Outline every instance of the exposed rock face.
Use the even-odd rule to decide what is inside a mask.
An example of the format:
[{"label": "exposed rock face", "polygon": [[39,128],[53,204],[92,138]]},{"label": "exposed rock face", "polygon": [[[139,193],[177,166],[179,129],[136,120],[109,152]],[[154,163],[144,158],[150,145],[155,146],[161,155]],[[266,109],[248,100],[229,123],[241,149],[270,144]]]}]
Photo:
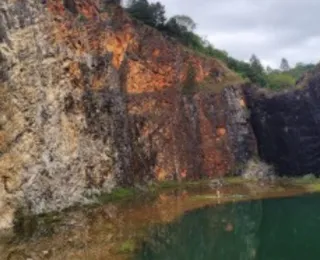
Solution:
[{"label": "exposed rock face", "polygon": [[[126,107],[118,73],[111,65],[107,56],[77,55],[69,48],[54,41],[54,23],[44,6],[37,1],[2,1],[3,12],[1,25],[5,28],[6,36],[0,47],[3,59],[1,63],[2,71],[7,74],[1,79],[1,108],[0,173],[6,193],[16,197],[33,213],[37,213],[64,208],[82,200],[86,192],[91,192],[97,189],[108,190],[116,184],[130,184],[130,148]],[[93,89],[91,81],[102,72],[107,79],[100,89]],[[82,85],[78,84],[72,75],[78,75]]]},{"label": "exposed rock face", "polygon": [[278,174],[283,175],[304,175],[309,173],[320,174],[320,158],[319,154],[320,148],[320,78],[319,73],[314,73],[313,77],[306,81],[307,85],[304,89],[273,94],[252,88],[247,89],[248,104],[251,110],[251,119],[254,131],[257,138],[259,153],[262,158],[267,162],[275,165]]},{"label": "exposed rock face", "polygon": [[[129,105],[138,104],[128,110],[135,130],[134,140],[139,140],[139,147],[134,146],[133,150],[138,153],[144,153],[136,156],[140,159],[135,163],[141,163],[140,167],[135,168],[135,172],[143,173],[144,165],[153,165],[157,179],[198,179],[202,177],[213,177],[222,176],[232,171],[238,164],[243,163],[255,153],[255,141],[251,127],[248,122],[248,114],[244,104],[242,91],[240,86],[226,87],[220,94],[199,93],[193,96],[185,95],[179,95],[176,91],[171,89],[154,94],[147,94],[148,99],[142,96],[141,100],[129,101]],[[147,178],[152,171],[148,170],[142,177]],[[150,105],[145,109],[146,104]]]},{"label": "exposed rock face", "polygon": [[110,5],[105,13],[97,1],[81,0],[71,1],[2,0],[0,4],[0,153],[1,198],[0,215],[9,221],[16,207],[21,205],[32,213],[40,213],[67,207],[85,199],[86,195],[102,191],[108,191],[116,185],[131,185],[136,181],[171,178],[179,179],[188,178],[196,179],[206,176],[224,175],[229,172],[239,163],[246,161],[255,151],[255,144],[250,125],[247,119],[247,112],[241,87],[236,85],[211,93],[199,93],[195,95],[181,95],[180,84],[186,76],[188,64],[192,63],[197,72],[197,82],[204,80],[215,89],[220,89],[223,84],[235,76],[217,60],[199,57],[152,29],[130,19],[119,6]]}]

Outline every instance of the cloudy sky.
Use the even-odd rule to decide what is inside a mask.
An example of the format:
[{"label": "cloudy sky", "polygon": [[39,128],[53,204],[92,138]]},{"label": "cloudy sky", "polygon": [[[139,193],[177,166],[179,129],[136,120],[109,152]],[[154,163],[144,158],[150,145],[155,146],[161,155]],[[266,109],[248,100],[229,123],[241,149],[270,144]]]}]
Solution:
[{"label": "cloudy sky", "polygon": [[160,0],[166,7],[168,17],[178,14],[185,14],[191,17],[197,24],[197,33],[206,37],[215,47],[226,50],[230,55],[239,59],[248,60],[253,53],[257,55],[264,65],[269,65],[274,68],[278,67],[282,57],[288,58],[290,65],[295,65],[296,62],[315,63],[320,60],[320,0]]}]

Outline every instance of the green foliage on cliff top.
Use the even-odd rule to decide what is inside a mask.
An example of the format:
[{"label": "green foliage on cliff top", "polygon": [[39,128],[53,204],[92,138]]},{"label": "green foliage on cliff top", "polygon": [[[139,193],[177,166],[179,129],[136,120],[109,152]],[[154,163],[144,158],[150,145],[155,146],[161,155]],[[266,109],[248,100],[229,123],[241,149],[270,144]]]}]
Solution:
[{"label": "green foliage on cliff top", "polygon": [[287,60],[283,58],[280,65],[280,69],[272,70],[271,68],[267,68],[266,74],[268,87],[274,90],[280,90],[286,88],[291,88],[295,86],[297,81],[306,73],[313,70],[316,66],[313,64],[309,64],[297,63],[295,67],[291,68]]},{"label": "green foliage on cliff top", "polygon": [[268,75],[267,74],[268,85],[269,83],[268,87],[274,90],[280,90],[284,88],[289,88],[294,86],[295,84],[295,80],[290,74],[286,73],[272,73]]},{"label": "green foliage on cliff top", "polygon": [[132,0],[129,2],[129,6],[127,9],[131,16],[142,21],[146,24],[153,27],[157,28],[162,26],[165,22],[166,21],[165,14],[165,7],[161,4],[159,2],[155,3],[149,3],[148,0]]}]

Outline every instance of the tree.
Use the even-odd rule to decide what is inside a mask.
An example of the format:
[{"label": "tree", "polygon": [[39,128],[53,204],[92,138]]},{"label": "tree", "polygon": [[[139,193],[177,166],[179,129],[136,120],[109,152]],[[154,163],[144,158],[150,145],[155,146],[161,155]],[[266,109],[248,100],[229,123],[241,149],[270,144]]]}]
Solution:
[{"label": "tree", "polygon": [[147,0],[131,0],[133,1],[129,2],[127,10],[131,16],[135,18],[144,22],[144,23],[153,27],[156,27],[163,26],[166,20],[165,15],[165,8],[162,4],[158,2],[150,4]]},{"label": "tree", "polygon": [[195,42],[197,41],[196,45],[200,45],[199,44],[205,48],[203,45],[203,40],[197,35],[192,32],[196,27],[196,25],[194,21],[189,17],[184,15],[178,15],[171,17],[165,25],[165,30],[172,36],[180,40],[183,44],[190,45],[190,41]]},{"label": "tree", "polygon": [[280,66],[280,70],[283,71],[289,71],[290,69],[290,67],[287,59],[283,58],[282,58]]},{"label": "tree", "polygon": [[166,21],[165,12],[165,7],[159,2],[155,2],[157,3],[152,3],[149,7],[150,12],[152,17],[152,22],[153,26],[158,27],[164,25]]},{"label": "tree", "polygon": [[266,75],[265,75],[263,66],[262,66],[260,61],[257,56],[253,54],[250,59],[250,66],[251,70],[249,71],[248,72],[248,77],[252,82],[257,83],[261,86],[265,86],[266,84]]},{"label": "tree", "polygon": [[127,10],[130,14],[132,16],[137,19],[141,20],[146,23],[151,23],[151,15],[148,9],[149,9],[149,4],[147,0],[132,0],[129,4]]},{"label": "tree", "polygon": [[192,31],[196,29],[196,24],[189,16],[183,15],[177,15],[173,17],[170,19],[174,20],[181,29],[187,31]]},{"label": "tree", "polygon": [[295,80],[297,80],[299,79],[306,73],[313,70],[314,69],[316,65],[312,64],[306,64],[299,62],[301,63],[297,63],[295,67],[290,69],[290,71],[288,71],[289,74],[295,78]]},{"label": "tree", "polygon": [[196,34],[192,31],[196,28],[196,24],[194,22],[190,17],[183,15],[178,15],[169,19],[169,20],[165,25],[165,29],[166,33],[177,39],[183,44],[197,51],[202,53],[206,53],[206,44],[200,36]]},{"label": "tree", "polygon": [[258,57],[254,54],[253,54],[250,59],[250,64],[252,69],[257,73],[263,73],[263,66],[262,66],[260,61]]}]

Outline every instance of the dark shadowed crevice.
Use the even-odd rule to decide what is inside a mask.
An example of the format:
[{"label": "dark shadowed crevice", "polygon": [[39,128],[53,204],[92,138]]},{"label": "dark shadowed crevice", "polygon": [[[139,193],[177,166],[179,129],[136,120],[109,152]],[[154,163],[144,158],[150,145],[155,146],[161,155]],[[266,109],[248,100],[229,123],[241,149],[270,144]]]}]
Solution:
[{"label": "dark shadowed crevice", "polygon": [[73,0],[63,0],[64,7],[72,13],[75,14],[79,13],[78,12],[75,1]]}]

